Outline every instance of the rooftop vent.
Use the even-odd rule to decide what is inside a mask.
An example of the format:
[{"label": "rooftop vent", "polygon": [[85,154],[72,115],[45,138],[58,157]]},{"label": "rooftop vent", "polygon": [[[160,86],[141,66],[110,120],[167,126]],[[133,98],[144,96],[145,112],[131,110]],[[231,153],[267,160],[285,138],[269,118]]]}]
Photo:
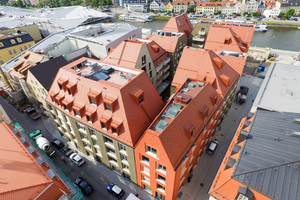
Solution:
[{"label": "rooftop vent", "polygon": [[300,132],[296,131],[293,131],[291,135],[291,136],[300,138]]},{"label": "rooftop vent", "polygon": [[41,157],[38,157],[34,160],[38,161],[36,162],[39,163],[39,164],[44,166],[47,167],[47,166],[44,161]]},{"label": "rooftop vent", "polygon": [[202,82],[197,81],[199,82],[196,82],[196,84],[198,87],[202,87],[206,84]]},{"label": "rooftop vent", "polygon": [[247,119],[249,119],[253,117],[254,115],[254,113],[250,112],[249,112],[247,116]]},{"label": "rooftop vent", "polygon": [[238,190],[238,195],[236,199],[239,200],[252,200],[254,196],[253,192],[247,187],[240,186]]},{"label": "rooftop vent", "polygon": [[166,117],[173,119],[174,119],[179,112],[180,110],[176,107],[171,106],[166,113]]},{"label": "rooftop vent", "polygon": [[188,92],[190,90],[188,88],[184,88],[180,91],[184,92]]},{"label": "rooftop vent", "polygon": [[109,74],[113,72],[114,70],[115,69],[109,66],[104,66],[99,70],[102,72],[106,74]]},{"label": "rooftop vent", "polygon": [[188,82],[188,87],[191,88],[197,87],[196,86],[196,84],[191,82],[189,84]]},{"label": "rooftop vent", "polygon": [[19,131],[15,128],[11,130],[13,133],[20,136]]},{"label": "rooftop vent", "polygon": [[234,158],[230,157],[229,157],[225,167],[225,170],[233,167],[236,162],[236,160]]},{"label": "rooftop vent", "polygon": [[251,125],[251,121],[247,120],[244,121],[244,126],[247,127]]},{"label": "rooftop vent", "polygon": [[293,118],[293,123],[297,123],[300,124],[300,118]]},{"label": "rooftop vent", "polygon": [[55,173],[54,173],[52,169],[50,169],[46,171],[47,174],[50,178],[58,180],[58,178],[57,178]]},{"label": "rooftop vent", "polygon": [[243,129],[241,129],[240,134],[238,138],[238,143],[242,142],[243,141],[248,138],[249,134],[249,132]]},{"label": "rooftop vent", "polygon": [[232,150],[231,156],[232,155],[233,155],[239,152],[241,148],[241,146],[237,144],[235,144]]}]

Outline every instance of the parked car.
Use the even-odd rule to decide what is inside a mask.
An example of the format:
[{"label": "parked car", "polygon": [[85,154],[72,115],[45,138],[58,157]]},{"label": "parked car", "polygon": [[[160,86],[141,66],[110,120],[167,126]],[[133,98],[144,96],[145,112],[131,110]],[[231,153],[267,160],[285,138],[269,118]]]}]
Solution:
[{"label": "parked car", "polygon": [[216,140],[212,140],[208,146],[207,150],[206,151],[207,153],[211,155],[214,154],[215,151],[218,145],[218,142]]},{"label": "parked car", "polygon": [[85,160],[80,156],[76,153],[72,153],[69,158],[75,163],[78,167],[84,164]]},{"label": "parked car", "polygon": [[74,152],[68,147],[66,146],[62,148],[61,151],[64,155],[68,157],[69,156]]},{"label": "parked car", "polygon": [[81,190],[83,194],[88,196],[89,195],[94,191],[93,187],[82,177],[78,177],[74,182],[75,185]]},{"label": "parked car", "polygon": [[26,111],[26,113],[31,119],[36,120],[40,118],[42,116],[33,108],[30,108],[26,109],[25,113]]},{"label": "parked car", "polygon": [[61,149],[65,146],[61,141],[57,139],[53,139],[51,142],[52,145],[59,149]]},{"label": "parked car", "polygon": [[107,191],[114,195],[115,196],[119,199],[121,199],[124,195],[124,190],[120,188],[120,187],[113,183],[111,183],[111,184],[107,186]]}]

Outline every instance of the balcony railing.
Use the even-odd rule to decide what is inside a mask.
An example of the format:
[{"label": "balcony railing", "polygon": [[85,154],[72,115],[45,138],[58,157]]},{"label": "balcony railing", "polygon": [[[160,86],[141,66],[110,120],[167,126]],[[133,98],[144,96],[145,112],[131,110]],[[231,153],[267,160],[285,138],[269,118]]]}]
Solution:
[{"label": "balcony railing", "polygon": [[163,79],[165,80],[170,74],[170,72],[166,72],[168,73],[164,74]]},{"label": "balcony railing", "polygon": [[195,47],[203,48],[204,45],[202,44],[194,44],[193,42],[192,46]]},{"label": "balcony railing", "polygon": [[157,79],[159,79],[162,75],[163,73],[162,72],[158,72],[157,75]]},{"label": "balcony railing", "polygon": [[203,37],[199,37],[195,36],[197,37],[193,37],[193,41],[197,41],[202,42],[206,39]]},{"label": "balcony railing", "polygon": [[164,73],[168,71],[170,69],[170,65],[168,65],[164,67],[163,71]]},{"label": "balcony railing", "polygon": [[170,62],[170,57],[166,58],[163,62],[163,65],[165,65]]},{"label": "balcony railing", "polygon": [[199,30],[198,35],[205,35],[205,31],[200,31]]},{"label": "balcony railing", "polygon": [[160,63],[160,64],[156,66],[156,70],[157,72],[162,69],[163,65],[163,62]]}]

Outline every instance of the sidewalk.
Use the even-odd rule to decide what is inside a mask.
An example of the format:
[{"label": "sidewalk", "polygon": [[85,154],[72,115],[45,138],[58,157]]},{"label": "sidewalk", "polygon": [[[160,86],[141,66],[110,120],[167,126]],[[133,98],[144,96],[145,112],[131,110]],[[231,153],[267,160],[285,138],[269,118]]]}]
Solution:
[{"label": "sidewalk", "polygon": [[92,157],[85,155],[77,149],[76,148],[73,144],[68,142],[65,138],[61,137],[61,136],[52,118],[50,117],[44,117],[43,115],[43,121],[44,125],[49,132],[55,137],[59,139],[70,147],[73,151],[79,153],[79,155],[85,158],[85,159],[89,164],[89,165],[95,169],[99,175],[106,179],[108,182],[112,182],[116,184],[121,187],[125,191],[125,195],[124,199],[130,194],[128,193],[138,194],[138,197],[143,200],[155,200],[156,198],[148,193],[144,190],[132,182],[124,178],[124,177],[110,169],[104,166],[98,162],[93,159]]}]

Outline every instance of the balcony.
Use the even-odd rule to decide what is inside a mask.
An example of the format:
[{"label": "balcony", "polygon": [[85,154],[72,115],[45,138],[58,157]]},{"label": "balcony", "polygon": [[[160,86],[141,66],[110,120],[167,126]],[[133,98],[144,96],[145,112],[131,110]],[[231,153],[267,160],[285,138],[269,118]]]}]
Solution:
[{"label": "balcony", "polygon": [[204,45],[202,44],[194,44],[193,42],[192,46],[195,47],[203,48]]},{"label": "balcony", "polygon": [[167,72],[170,68],[170,65],[168,65],[164,67],[163,72],[163,73]]},{"label": "balcony", "polygon": [[165,65],[169,63],[170,61],[170,57],[166,58],[163,62],[163,65]]},{"label": "balcony", "polygon": [[162,75],[163,73],[162,72],[158,72],[157,75],[157,79],[159,79]]},{"label": "balcony", "polygon": [[205,35],[206,34],[205,31],[200,31],[199,30],[198,35]]},{"label": "balcony", "polygon": [[106,142],[104,144],[112,149],[115,149],[114,145],[112,144],[114,143]]},{"label": "balcony", "polygon": [[156,85],[158,86],[162,83],[162,79],[158,79],[160,80],[157,80]]},{"label": "balcony", "polygon": [[162,69],[163,65],[163,62],[161,63],[160,64],[156,66],[156,70],[157,72]]},{"label": "balcony", "polygon": [[195,37],[193,37],[193,41],[203,42],[205,39],[204,37],[198,37],[198,35],[197,33]]},{"label": "balcony", "polygon": [[166,72],[168,73],[164,74],[163,79],[164,81],[170,74],[170,72]]}]

